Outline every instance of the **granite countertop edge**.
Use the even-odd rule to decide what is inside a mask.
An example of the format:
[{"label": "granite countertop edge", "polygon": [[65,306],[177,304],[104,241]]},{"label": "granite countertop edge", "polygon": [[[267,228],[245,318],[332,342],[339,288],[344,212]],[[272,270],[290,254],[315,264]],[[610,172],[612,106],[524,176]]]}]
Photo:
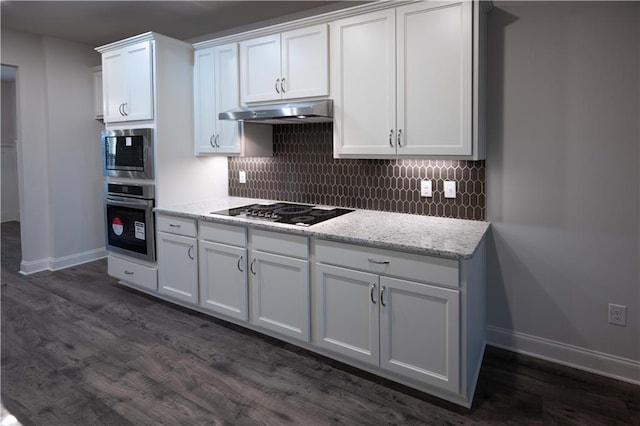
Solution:
[{"label": "granite countertop edge", "polygon": [[[235,197],[223,197],[215,199],[169,206],[161,206],[154,209],[156,213],[231,225],[245,226],[257,229],[286,233],[351,244],[359,244],[381,249],[387,249],[458,260],[470,259],[490,227],[490,222],[433,217],[409,214],[356,209],[351,213],[312,226],[306,227],[213,214],[212,212],[254,203],[269,203],[277,201]],[[425,231],[420,233],[415,228],[420,228]]]}]

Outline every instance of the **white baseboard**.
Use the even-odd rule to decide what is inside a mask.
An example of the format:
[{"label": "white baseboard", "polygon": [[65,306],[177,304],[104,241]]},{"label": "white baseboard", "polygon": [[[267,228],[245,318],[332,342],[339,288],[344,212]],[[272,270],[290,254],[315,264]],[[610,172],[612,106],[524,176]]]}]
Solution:
[{"label": "white baseboard", "polygon": [[22,260],[20,264],[20,269],[19,273],[23,275],[28,275],[39,272],[50,270],[51,258],[46,258],[33,261],[26,261]]},{"label": "white baseboard", "polygon": [[640,384],[640,361],[633,360],[588,349],[527,334],[491,326],[487,326],[487,344],[519,353],[608,377],[635,384]]},{"label": "white baseboard", "polygon": [[104,258],[108,257],[108,252],[103,248],[95,249],[75,254],[51,260],[51,267],[50,269],[54,271],[85,263]]},{"label": "white baseboard", "polygon": [[23,275],[28,275],[47,270],[55,271],[104,258],[108,256],[108,252],[103,248],[99,248],[58,258],[47,258],[34,261],[22,261],[20,265],[20,273]]}]

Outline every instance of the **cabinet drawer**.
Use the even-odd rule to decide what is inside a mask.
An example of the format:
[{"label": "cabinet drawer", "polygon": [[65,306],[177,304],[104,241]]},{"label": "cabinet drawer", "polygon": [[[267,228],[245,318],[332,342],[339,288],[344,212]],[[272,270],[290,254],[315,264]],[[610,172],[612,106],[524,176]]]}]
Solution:
[{"label": "cabinet drawer", "polygon": [[108,275],[131,284],[133,284],[146,289],[156,291],[158,287],[157,280],[157,271],[155,268],[149,267],[129,261],[113,256],[108,256]]},{"label": "cabinet drawer", "polygon": [[252,230],[252,248],[256,250],[293,257],[305,259],[309,257],[309,242],[307,237],[295,235],[258,230]]},{"label": "cabinet drawer", "polygon": [[316,258],[317,262],[329,264],[402,278],[445,285],[455,287],[459,287],[459,276],[458,261],[454,260],[394,251],[338,243],[330,241],[318,240],[315,247]]},{"label": "cabinet drawer", "polygon": [[232,225],[207,222],[199,222],[199,239],[241,247],[246,247],[247,240],[246,235],[246,228]]},{"label": "cabinet drawer", "polygon": [[186,218],[170,216],[163,216],[159,215],[157,218],[157,230],[184,236],[194,237],[197,235],[196,224],[196,220]]}]

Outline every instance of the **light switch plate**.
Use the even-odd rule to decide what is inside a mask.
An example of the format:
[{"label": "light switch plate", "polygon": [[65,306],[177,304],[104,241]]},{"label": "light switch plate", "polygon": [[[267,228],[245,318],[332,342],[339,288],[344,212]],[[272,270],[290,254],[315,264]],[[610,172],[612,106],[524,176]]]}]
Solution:
[{"label": "light switch plate", "polygon": [[456,198],[456,182],[454,181],[445,181],[444,184],[444,197],[447,198]]},{"label": "light switch plate", "polygon": [[421,196],[424,197],[432,197],[432,181],[428,180],[422,180],[421,183]]},{"label": "light switch plate", "polygon": [[244,171],[239,171],[239,183],[243,184],[246,183],[246,172]]}]

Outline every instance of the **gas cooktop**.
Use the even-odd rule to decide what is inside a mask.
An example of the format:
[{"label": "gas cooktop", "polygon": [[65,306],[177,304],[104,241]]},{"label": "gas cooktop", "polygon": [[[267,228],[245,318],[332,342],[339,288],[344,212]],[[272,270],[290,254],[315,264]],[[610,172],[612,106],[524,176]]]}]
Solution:
[{"label": "gas cooktop", "polygon": [[254,204],[218,211],[211,212],[211,214],[216,214],[230,216],[235,216],[301,226],[309,226],[352,212],[352,209],[318,207],[311,205],[288,203],[273,203],[271,204]]}]

